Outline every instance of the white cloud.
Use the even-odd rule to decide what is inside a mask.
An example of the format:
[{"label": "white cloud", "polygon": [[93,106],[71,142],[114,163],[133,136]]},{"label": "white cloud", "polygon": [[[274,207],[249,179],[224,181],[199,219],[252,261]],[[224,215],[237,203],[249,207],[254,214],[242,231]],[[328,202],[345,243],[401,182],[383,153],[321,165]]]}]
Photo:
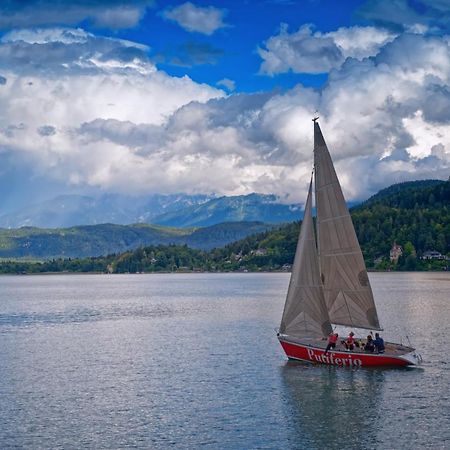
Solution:
[{"label": "white cloud", "polygon": [[311,25],[301,26],[298,31],[290,34],[286,25],[282,25],[279,34],[271,37],[265,42],[265,48],[258,48],[258,52],[263,60],[260,69],[261,73],[271,75],[291,71],[298,73],[324,73],[341,66],[347,58],[363,59],[363,58],[376,55],[381,47],[394,39],[395,35],[385,30],[372,27],[360,27],[340,28],[336,31],[327,33],[313,32]]},{"label": "white cloud", "polygon": [[146,47],[122,40],[107,38],[98,38],[82,30],[54,29],[53,31],[32,30],[10,33],[3,38],[4,43],[0,45],[0,69],[9,82],[0,91],[9,111],[4,120],[13,121],[20,120],[38,126],[35,122],[46,116],[47,122],[62,127],[72,126],[98,118],[110,118],[140,122],[161,124],[165,118],[181,106],[194,100],[203,101],[222,95],[222,91],[196,83],[186,76],[181,78],[171,77],[156,68],[147,57]]},{"label": "white cloud", "polygon": [[37,171],[47,172],[49,176],[77,183],[108,187],[107,175],[113,178],[128,168],[128,175],[123,178],[129,180],[133,161],[138,165],[142,162],[131,153],[128,146],[84,140],[75,135],[73,131],[89,121],[113,119],[122,122],[140,123],[162,125],[172,113],[182,106],[193,101],[204,102],[212,98],[224,95],[222,91],[203,84],[196,83],[186,76],[180,78],[172,77],[157,69],[148,59],[142,46],[134,46],[127,41],[99,38],[80,30],[27,31],[9,34],[0,45],[0,69],[7,82],[0,86],[0,121],[3,125],[0,131],[0,152],[10,152],[15,158],[25,160],[35,165]]},{"label": "white cloud", "polygon": [[[288,201],[303,201],[312,165],[312,116],[317,108],[320,112],[322,128],[336,164],[337,170],[349,199],[362,199],[391,183],[420,178],[447,178],[450,171],[450,47],[445,39],[415,35],[403,35],[384,45],[375,57],[349,60],[330,74],[327,84],[319,91],[298,86],[283,93],[233,94],[225,97],[223,92],[194,82],[188,78],[175,78],[157,70],[146,56],[145,51],[116,40],[103,40],[90,35],[67,44],[53,40],[39,44],[11,41],[0,44],[0,72],[7,80],[0,88],[0,150],[16,161],[31,164],[39,175],[77,185],[97,187],[106,191],[130,193],[173,192],[232,194],[258,192],[279,194]],[[31,49],[37,45],[41,45],[40,58],[47,63],[40,66]],[[19,52],[27,62],[20,62]]]},{"label": "white cloud", "polygon": [[176,7],[167,10],[162,13],[164,17],[175,22],[184,29],[190,32],[197,32],[207,35],[211,35],[219,29],[227,26],[223,21],[225,15],[225,11],[212,6],[204,7],[200,7],[190,2],[186,2]]},{"label": "white cloud", "polygon": [[369,26],[363,27],[354,26],[349,28],[343,27],[340,28],[336,31],[323,34],[316,33],[317,37],[329,37],[333,39],[335,43],[342,51],[344,58],[355,58],[360,60],[366,57],[376,55],[380,49],[382,47],[387,43],[393,41],[396,35],[386,30]]}]

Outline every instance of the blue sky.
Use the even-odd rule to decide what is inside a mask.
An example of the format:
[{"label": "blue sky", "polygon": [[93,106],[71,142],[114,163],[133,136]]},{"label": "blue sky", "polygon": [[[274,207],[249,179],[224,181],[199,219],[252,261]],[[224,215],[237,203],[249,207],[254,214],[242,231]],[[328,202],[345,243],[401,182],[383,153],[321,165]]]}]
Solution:
[{"label": "blue sky", "polygon": [[[180,26],[175,22],[164,18],[164,11],[170,10],[174,2],[158,2],[157,6],[148,10],[140,23],[135,29],[118,31],[116,35],[123,38],[144,43],[151,47],[150,56],[162,58],[158,66],[172,75],[179,76],[187,74],[195,80],[213,85],[224,78],[235,80],[237,92],[251,92],[291,87],[300,82],[309,86],[320,86],[326,79],[326,74],[304,74],[284,73],[276,77],[259,75],[261,60],[256,49],[272,35],[278,32],[282,23],[287,24],[292,30],[297,29],[300,24],[310,23],[323,32],[335,30],[340,27],[360,23],[355,12],[361,1],[344,1],[336,9],[336,1],[307,0],[300,2],[274,1],[201,1],[194,3],[200,7],[207,7],[212,5],[223,12],[223,21],[227,25],[209,36],[199,32],[190,32]],[[199,64],[189,60],[189,52],[186,47],[200,53],[203,46],[205,63]],[[172,62],[177,56],[185,60],[185,65],[177,67],[177,63]]]},{"label": "blue sky", "polygon": [[62,0],[8,0],[0,6],[0,214],[63,193],[146,195],[152,193],[175,193],[233,195],[256,192],[277,194],[285,202],[304,200],[312,161],[312,134],[311,117],[318,109],[322,126],[348,200],[360,200],[395,182],[428,178],[446,179],[450,172],[450,3],[440,0],[371,0],[349,1],[313,0],[221,1],[81,0],[77,2]]}]

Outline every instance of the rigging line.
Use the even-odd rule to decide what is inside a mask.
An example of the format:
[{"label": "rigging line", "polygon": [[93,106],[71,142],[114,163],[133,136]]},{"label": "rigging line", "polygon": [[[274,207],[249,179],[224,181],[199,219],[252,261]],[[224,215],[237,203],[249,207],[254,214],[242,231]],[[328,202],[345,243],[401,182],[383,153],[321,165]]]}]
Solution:
[{"label": "rigging line", "polygon": [[335,220],[351,217],[349,213],[345,213],[347,214],[343,215],[327,218],[329,219],[324,219],[320,220],[320,223],[323,223]]},{"label": "rigging line", "polygon": [[359,251],[357,250],[348,252],[332,253],[322,253],[321,256],[326,257],[331,257],[346,256],[350,255],[359,254]]},{"label": "rigging line", "polygon": [[335,184],[339,185],[339,181],[338,180],[334,180],[336,181],[333,181],[329,183],[327,183],[318,188],[315,189],[318,191],[322,190],[334,184]]}]

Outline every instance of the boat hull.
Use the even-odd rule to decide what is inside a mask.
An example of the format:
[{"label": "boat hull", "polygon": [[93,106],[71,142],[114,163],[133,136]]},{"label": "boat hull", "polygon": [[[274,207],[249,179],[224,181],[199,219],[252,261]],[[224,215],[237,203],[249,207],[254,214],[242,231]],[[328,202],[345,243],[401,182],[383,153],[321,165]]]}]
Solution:
[{"label": "boat hull", "polygon": [[288,358],[294,360],[306,361],[313,363],[332,365],[346,367],[401,367],[420,364],[420,357],[415,351],[401,355],[377,354],[359,352],[341,351],[330,350],[325,356],[325,349],[313,346],[290,342],[279,337],[279,340]]}]

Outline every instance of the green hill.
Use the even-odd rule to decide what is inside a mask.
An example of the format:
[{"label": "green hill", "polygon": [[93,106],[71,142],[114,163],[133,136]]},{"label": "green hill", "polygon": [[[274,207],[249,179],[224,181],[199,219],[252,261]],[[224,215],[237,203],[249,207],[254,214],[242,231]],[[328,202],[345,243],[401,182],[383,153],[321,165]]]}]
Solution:
[{"label": "green hill", "polygon": [[[450,250],[450,181],[445,182],[433,180],[422,181],[399,184],[381,192],[367,201],[351,210],[353,220],[357,234],[363,250],[366,261],[369,267],[373,266],[376,259],[382,257],[386,258],[394,241],[406,250],[404,258],[411,256],[410,261],[412,263],[413,257],[420,258],[424,252],[434,250],[446,255]],[[413,269],[415,264],[411,264],[409,268]]]},{"label": "green hill", "polygon": [[353,208],[353,210],[370,207],[379,204],[396,208],[403,208],[410,209],[416,206],[428,207],[429,206],[435,207],[446,206],[446,200],[448,205],[448,183],[438,180],[423,180],[399,183],[381,190],[364,202]]},{"label": "green hill", "polygon": [[26,227],[11,230],[7,229],[0,229],[0,258],[14,258],[43,259],[67,257],[74,258],[80,258],[104,255],[123,252],[143,246],[165,244],[187,244],[193,248],[208,249],[223,246],[228,243],[241,239],[247,235],[257,233],[268,229],[272,226],[258,222],[240,222],[221,224],[199,229],[182,229],[143,224],[129,225],[121,225],[107,224],[55,229],[45,229]]}]

